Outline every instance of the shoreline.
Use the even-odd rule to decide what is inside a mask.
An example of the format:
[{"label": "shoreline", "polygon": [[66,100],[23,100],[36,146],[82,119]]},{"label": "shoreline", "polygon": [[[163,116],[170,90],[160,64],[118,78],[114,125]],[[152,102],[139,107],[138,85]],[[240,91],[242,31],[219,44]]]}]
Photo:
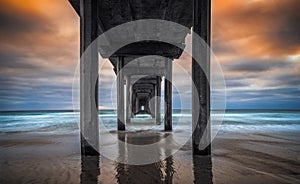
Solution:
[{"label": "shoreline", "polygon": [[[191,144],[187,144],[172,156],[158,163],[152,164],[145,166],[133,166],[116,163],[102,157],[98,158],[100,175],[95,174],[96,170],[91,172],[97,182],[112,183],[117,183],[121,178],[137,183],[143,178],[149,181],[155,181],[166,182],[166,178],[174,183],[189,183],[193,182],[202,175],[211,176],[205,183],[300,183],[300,149],[299,134],[287,132],[259,133],[244,133],[221,131],[214,140],[212,144],[212,148],[211,165],[208,158],[194,158],[191,153]],[[70,183],[80,183],[85,179],[80,176],[85,175],[81,171],[84,164],[80,155],[80,148],[78,131],[66,135],[62,134],[58,135],[43,133],[32,134],[28,133],[12,133],[0,134],[0,151],[1,155],[0,180],[6,183],[24,183],[28,182],[41,183],[47,182]],[[170,175],[165,168],[168,162],[173,163],[169,167],[174,174]],[[126,173],[124,168],[127,168]]]}]

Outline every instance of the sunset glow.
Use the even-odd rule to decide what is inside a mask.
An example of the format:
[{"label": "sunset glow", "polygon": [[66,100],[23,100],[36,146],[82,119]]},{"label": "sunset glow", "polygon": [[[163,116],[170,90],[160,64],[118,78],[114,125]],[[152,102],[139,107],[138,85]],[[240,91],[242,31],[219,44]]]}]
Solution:
[{"label": "sunset glow", "polygon": [[[225,75],[228,91],[227,108],[300,108],[300,13],[299,9],[300,5],[300,0],[213,0],[213,6],[212,45],[214,53],[221,64]],[[0,92],[0,110],[66,109],[72,109],[72,82],[76,66],[79,59],[79,18],[67,0],[1,0],[0,5]],[[108,76],[113,76],[113,72],[110,68],[106,70]],[[106,104],[101,104],[101,107],[106,107]]]}]

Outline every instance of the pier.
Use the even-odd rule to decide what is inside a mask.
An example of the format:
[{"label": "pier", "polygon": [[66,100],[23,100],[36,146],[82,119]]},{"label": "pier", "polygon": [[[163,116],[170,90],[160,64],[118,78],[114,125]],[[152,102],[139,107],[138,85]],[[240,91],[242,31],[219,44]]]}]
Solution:
[{"label": "pier", "polygon": [[[90,49],[86,50],[97,37],[114,27],[132,21],[146,19],[157,19],[175,22],[193,30],[197,34],[205,41],[207,45],[210,45],[211,28],[211,0],[177,0],[159,1],[148,0],[144,1],[102,0],[68,0],[80,18],[80,52],[82,57],[80,63],[80,118],[81,140],[81,153],[84,155],[99,155],[98,151],[93,148],[99,146],[98,99],[98,77],[99,59],[98,52],[104,58],[109,59],[114,68],[114,71],[117,76],[117,103],[118,131],[122,131],[126,130],[126,124],[130,124],[133,117],[137,114],[143,113],[148,114],[154,119],[156,124],[161,124],[161,97],[162,81],[164,81],[164,107],[163,122],[165,131],[172,131],[172,62],[177,59],[182,55],[183,50],[175,46],[178,45],[184,47],[185,38],[188,32],[181,32],[176,37],[176,43],[171,44],[167,43],[148,40],[130,44],[123,47],[112,54],[108,54],[110,47],[105,48],[97,45]],[[193,121],[194,131],[192,136],[193,140],[193,153],[196,155],[210,155],[210,145],[203,149],[199,149],[199,145],[205,129],[210,130],[209,124],[210,116],[210,92],[209,79],[197,62],[192,60],[192,77],[195,87],[192,91],[193,105]],[[201,59],[206,71],[210,71],[210,54],[209,50],[201,51],[199,45],[193,41],[193,55],[202,52]],[[148,55],[161,56],[154,60],[147,58]],[[87,50],[89,54],[84,54]]]}]

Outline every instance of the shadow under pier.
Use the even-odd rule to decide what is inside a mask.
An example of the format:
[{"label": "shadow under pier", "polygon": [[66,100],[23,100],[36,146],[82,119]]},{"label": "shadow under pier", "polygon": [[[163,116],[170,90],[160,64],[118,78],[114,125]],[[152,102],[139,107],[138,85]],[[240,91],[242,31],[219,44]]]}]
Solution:
[{"label": "shadow under pier", "polygon": [[[118,184],[128,184],[126,183],[136,184],[145,183],[143,184],[162,183],[172,183],[173,179],[174,170],[173,165],[173,157],[172,155],[167,158],[163,160],[154,163],[143,165],[131,165],[120,163],[116,163],[115,171],[117,172],[116,177]],[[164,137],[156,133],[146,138],[148,139],[143,139],[143,141],[137,137],[126,134],[119,134],[118,136],[121,141],[125,142],[125,144],[119,144],[119,157],[127,157],[121,159],[135,159],[127,143],[134,144],[149,144],[157,142],[161,140]],[[159,152],[160,150],[156,150]]]},{"label": "shadow under pier", "polygon": [[97,184],[98,182],[98,177],[100,174],[100,169],[99,156],[91,156],[81,155],[81,168],[80,183],[83,184]]},{"label": "shadow under pier", "polygon": [[212,164],[212,160],[211,156],[205,156],[193,155],[193,165],[194,179],[194,183],[197,184],[212,184],[213,182]]},{"label": "shadow under pier", "polygon": [[[131,165],[118,162],[114,162],[110,161],[102,163],[101,166],[105,169],[104,173],[107,172],[112,173],[112,176],[104,176],[103,181],[99,181],[100,175],[100,169],[99,156],[86,156],[82,155],[81,160],[81,168],[82,172],[80,178],[81,184],[85,184],[108,183],[107,178],[115,183],[124,184],[130,183],[131,184],[146,184],[159,183],[163,184],[180,183],[188,181],[187,183],[204,184],[213,184],[212,161],[211,156],[204,156],[190,155],[188,159],[191,159],[187,168],[181,166],[181,162],[185,162],[181,156],[176,155],[171,155],[170,150],[161,147],[157,147],[157,155],[153,155],[153,157],[157,157],[154,163],[150,162],[143,165]],[[120,141],[118,148],[119,159],[131,163],[136,159],[138,159],[135,150],[130,150],[132,149],[129,144],[141,145],[146,144],[151,144],[159,141],[165,138],[168,135],[159,133],[147,134],[146,138],[144,137],[136,136],[136,134],[128,133],[122,132],[124,133],[118,133],[118,137]],[[164,156],[164,159],[160,159],[158,156]],[[189,169],[192,173],[186,174]],[[166,155],[170,155],[169,157],[165,158]],[[183,168],[185,172],[182,171]]]}]

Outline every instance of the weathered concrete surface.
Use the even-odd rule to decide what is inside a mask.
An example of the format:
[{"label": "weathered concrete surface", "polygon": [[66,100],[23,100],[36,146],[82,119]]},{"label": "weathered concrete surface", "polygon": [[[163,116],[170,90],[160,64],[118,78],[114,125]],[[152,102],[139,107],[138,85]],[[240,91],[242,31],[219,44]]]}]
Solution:
[{"label": "weathered concrete surface", "polygon": [[[210,141],[211,141],[210,127],[209,123],[210,119],[210,88],[209,84],[210,76],[210,47],[203,51],[199,43],[196,43],[193,39],[193,55],[195,56],[200,53],[202,53],[200,62],[203,63],[203,70],[199,65],[194,59],[192,62],[192,77],[195,87],[193,90],[193,124],[194,130],[192,138],[193,142],[193,153],[197,155],[209,155],[211,151]],[[198,34],[208,45],[210,45],[211,21],[211,0],[194,0],[194,32]],[[201,139],[209,142],[209,145],[203,149],[199,149]],[[203,134],[207,128],[208,134]],[[207,71],[207,77],[203,71],[204,70]],[[206,135],[206,137],[203,136]]]},{"label": "weathered concrete surface", "polygon": [[[135,20],[144,19],[159,19],[171,21],[176,22],[183,25],[187,27],[191,27],[193,18],[192,12],[193,4],[193,0],[143,0],[145,1],[135,0],[126,1],[122,0],[98,0],[99,18],[103,24],[101,26],[106,30],[124,23]],[[79,0],[69,0],[71,4],[77,13],[80,12],[80,5]]]},{"label": "weathered concrete surface", "polygon": [[117,65],[117,69],[118,73],[117,78],[117,108],[118,126],[118,130],[125,130],[125,122],[124,105],[124,76],[122,68],[124,67],[124,58],[120,56]]},{"label": "weathered concrete surface", "polygon": [[[192,0],[167,0],[163,1],[159,0],[146,0],[142,1],[134,0],[127,1],[121,0],[97,0],[98,4],[98,19],[96,20],[98,24],[98,33],[99,35],[116,26],[132,21],[144,19],[157,19],[170,21],[178,23],[189,28],[192,26]],[[159,55],[171,58],[177,58],[182,54],[182,50],[172,44],[185,46],[183,44],[188,32],[182,31],[169,27],[171,34],[163,34],[162,37],[169,37],[168,40],[172,40],[173,44],[163,43],[157,43],[149,41],[145,42],[134,43],[126,46],[113,54],[113,56],[126,56],[141,55],[139,56],[150,54],[155,55]],[[122,30],[117,36],[123,36],[125,39],[131,36],[138,38],[142,35],[130,34],[128,33],[135,33],[134,28],[126,28],[134,30]],[[168,30],[161,30],[161,27],[158,23],[155,30],[144,28],[145,34],[148,34],[149,30],[153,34],[157,34],[158,39],[160,37],[160,33],[166,32]],[[107,49],[105,44],[100,46],[100,53],[105,58],[110,57],[110,54],[107,54],[105,50],[109,50],[109,44]],[[79,12],[80,7],[79,0],[69,0],[76,12]],[[108,36],[107,40],[112,43],[118,42],[120,40],[114,36]]]},{"label": "weathered concrete surface", "polygon": [[[163,1],[159,0],[146,0],[142,1],[132,0],[128,1],[118,0],[69,0],[74,8],[81,18],[81,54],[97,36],[114,27],[127,22],[143,19],[158,19],[176,22],[189,28],[193,25],[194,31],[200,35],[210,45],[211,0],[169,0]],[[175,30],[170,30],[175,34],[163,34],[174,41],[175,46],[165,45],[164,43],[147,41],[131,44],[122,48],[111,55],[99,52],[105,56],[103,57],[108,57],[114,66],[114,70],[118,76],[118,130],[125,130],[124,119],[124,77],[123,72],[133,75],[152,75],[160,77],[165,76],[168,80],[165,81],[165,101],[166,105],[165,120],[165,130],[172,130],[172,86],[170,73],[172,69],[172,63],[164,68],[170,70],[166,73],[159,65],[151,66],[156,69],[151,71],[148,66],[139,66],[137,71],[135,67],[120,72],[122,68],[126,65],[126,59],[130,61],[135,58],[151,54],[164,56],[170,59],[178,58],[183,51],[175,47],[184,43],[187,32]],[[81,62],[81,129],[85,136],[82,136],[82,154],[94,153],[90,143],[97,145],[98,137],[98,113],[97,84],[93,83],[98,77],[98,54],[99,48],[91,48],[90,57],[84,58]],[[201,139],[210,119],[210,96],[209,77],[206,77],[200,67],[193,60],[193,80],[196,87],[193,91],[194,96],[198,91],[199,102],[200,106],[196,106],[193,102],[193,121],[195,129],[193,133],[193,148],[195,154],[210,154],[210,145],[203,150],[199,150],[200,139]],[[151,96],[158,95],[158,89],[156,85],[148,92],[143,94],[137,91],[131,94],[132,107],[140,110],[141,105],[147,105],[147,111],[149,110],[148,103]],[[209,71],[209,50],[202,58],[206,65],[206,70]],[[193,42],[193,55],[198,54],[200,48]],[[158,37],[161,32],[167,30],[160,30],[160,26],[157,24],[157,30],[150,30],[151,34],[157,32]],[[107,39],[114,42],[118,42],[112,37]],[[120,33],[125,39],[128,35]],[[102,51],[106,51],[101,44],[100,46]],[[131,36],[137,37],[142,36],[132,34]],[[196,112],[200,112],[198,117],[195,116]],[[210,139],[210,135],[207,135],[206,139]],[[127,31],[135,32],[133,30],[122,30]],[[156,109],[155,114],[160,114]],[[144,90],[149,87],[144,88],[139,88]],[[194,11],[190,10],[194,7]]]},{"label": "weathered concrete surface", "polygon": [[131,78],[130,76],[126,76],[126,123],[130,123],[131,116],[132,112],[131,103],[132,94],[131,90],[132,86],[131,82]]},{"label": "weathered concrete surface", "polygon": [[80,71],[80,119],[81,141],[81,153],[84,155],[98,155],[97,149],[99,145],[98,111],[98,50],[95,45],[87,49],[92,42],[97,38],[97,10],[98,9],[94,7],[97,6],[97,2],[93,0],[80,0],[81,5],[80,14],[81,18],[80,21],[81,49],[80,47],[81,52]]},{"label": "weathered concrete surface", "polygon": [[155,101],[156,99],[155,110],[156,124],[160,125],[161,123],[161,76],[157,76],[156,79],[157,80],[155,92],[156,92],[155,94],[156,98]]},{"label": "weathered concrete surface", "polygon": [[165,90],[164,88],[165,94],[164,96],[165,100],[165,114],[164,121],[165,131],[169,131],[172,130],[172,61],[170,60],[166,60],[165,62],[166,68],[165,83]]}]

